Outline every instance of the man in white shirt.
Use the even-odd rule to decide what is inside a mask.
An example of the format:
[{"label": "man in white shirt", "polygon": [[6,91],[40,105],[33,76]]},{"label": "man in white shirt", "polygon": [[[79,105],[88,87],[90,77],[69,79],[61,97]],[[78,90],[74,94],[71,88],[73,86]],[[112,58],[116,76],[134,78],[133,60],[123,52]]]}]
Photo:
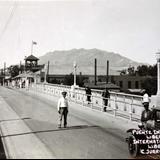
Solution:
[{"label": "man in white shirt", "polygon": [[149,96],[145,90],[145,93],[143,97],[143,101],[142,101],[144,108],[144,110],[141,115],[141,121],[145,128],[148,129],[151,127],[152,117],[152,112],[149,108],[150,99]]},{"label": "man in white shirt", "polygon": [[66,97],[67,93],[68,92],[62,92],[62,97],[59,99],[57,108],[58,110],[59,115],[60,113],[59,126],[57,127],[61,128],[62,122],[63,116],[64,118],[64,128],[68,127],[67,126],[67,121],[68,107],[68,101]]},{"label": "man in white shirt", "polygon": [[143,103],[149,103],[150,99],[149,101],[149,96],[146,92],[143,97]]}]

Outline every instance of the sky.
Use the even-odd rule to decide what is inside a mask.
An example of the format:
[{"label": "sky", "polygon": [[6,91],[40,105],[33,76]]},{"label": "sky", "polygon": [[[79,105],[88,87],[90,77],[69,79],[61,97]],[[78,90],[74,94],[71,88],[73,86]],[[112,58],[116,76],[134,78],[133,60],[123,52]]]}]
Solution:
[{"label": "sky", "polygon": [[60,50],[68,50],[76,48],[81,48],[90,49],[95,48],[112,52],[114,52],[138,62],[150,63],[151,65],[156,63],[156,58],[155,53],[160,52],[160,0],[56,0],[49,0],[51,1],[43,0],[39,1],[37,0],[31,1],[33,0],[4,1],[0,0],[0,66],[1,68],[6,61],[7,66],[18,63],[23,62],[25,57],[31,55],[31,45],[33,40],[38,44],[33,46],[33,55],[39,57],[51,51]]}]

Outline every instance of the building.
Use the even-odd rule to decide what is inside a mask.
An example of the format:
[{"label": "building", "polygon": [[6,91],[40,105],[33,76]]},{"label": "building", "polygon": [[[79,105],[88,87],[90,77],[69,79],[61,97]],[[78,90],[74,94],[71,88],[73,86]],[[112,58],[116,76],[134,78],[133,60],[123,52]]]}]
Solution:
[{"label": "building", "polygon": [[90,87],[88,88],[99,90],[103,90],[107,88],[109,90],[115,91],[118,92],[120,91],[120,87],[112,83],[105,84],[107,83],[103,82],[99,82],[95,85],[94,83],[85,83],[84,86],[86,87]]},{"label": "building", "polygon": [[142,85],[143,83],[148,77],[144,76],[135,76],[123,75],[121,76],[111,76],[111,81],[115,84],[119,86],[120,86],[120,87],[122,91],[126,91],[130,89],[133,89],[131,90],[135,89],[135,90],[139,89],[143,89]]},{"label": "building", "polygon": [[48,75],[47,77],[47,81],[50,83],[56,83],[60,84],[63,83],[66,75]]},{"label": "building", "polygon": [[[120,87],[120,90],[124,92],[129,92],[127,91],[135,92],[139,92],[143,89],[142,85],[144,81],[148,78],[150,77],[144,76],[137,76],[121,75],[116,75],[114,76],[109,76],[109,82],[110,82]],[[98,84],[100,82],[105,82],[106,80],[106,76],[100,75],[98,77],[97,75],[97,80]],[[94,83],[95,79],[95,76],[94,75],[90,75],[88,78],[88,83]]]},{"label": "building", "polygon": [[38,63],[39,59],[36,57],[32,55],[31,55],[25,58],[25,71],[26,71],[36,72],[44,68],[44,65],[38,65]]}]

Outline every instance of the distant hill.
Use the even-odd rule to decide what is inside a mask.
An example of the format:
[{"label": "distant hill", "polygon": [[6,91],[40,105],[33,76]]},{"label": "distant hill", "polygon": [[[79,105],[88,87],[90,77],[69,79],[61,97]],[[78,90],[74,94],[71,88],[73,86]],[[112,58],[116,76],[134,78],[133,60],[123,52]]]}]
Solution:
[{"label": "distant hill", "polygon": [[77,63],[77,73],[82,72],[83,75],[87,74],[92,75],[94,74],[94,59],[97,58],[97,74],[100,75],[105,75],[106,73],[107,60],[111,61],[110,62],[110,75],[116,75],[120,73],[118,71],[129,67],[129,65],[134,66],[138,66],[143,64],[131,60],[118,54],[97,49],[71,49],[73,50],[63,51],[58,51],[50,52],[46,54],[43,56],[39,57],[40,61],[38,62],[41,64],[47,64],[48,61],[50,61],[50,74],[69,74],[73,72],[73,62],[76,61]]}]

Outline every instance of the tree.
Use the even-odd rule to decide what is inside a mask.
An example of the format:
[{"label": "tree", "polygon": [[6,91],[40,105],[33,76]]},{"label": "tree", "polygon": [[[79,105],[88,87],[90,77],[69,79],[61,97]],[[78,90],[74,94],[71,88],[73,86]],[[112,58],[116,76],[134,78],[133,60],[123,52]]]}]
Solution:
[{"label": "tree", "polygon": [[133,76],[134,76],[136,72],[135,71],[135,67],[129,67],[128,70],[128,75]]},{"label": "tree", "polygon": [[126,75],[127,74],[127,70],[125,69],[121,71],[120,70],[120,75]]},{"label": "tree", "polygon": [[157,76],[157,64],[153,66],[149,66],[149,69],[148,74],[151,76]]},{"label": "tree", "polygon": [[125,69],[121,71],[120,75],[125,75],[136,76],[134,75],[143,76],[153,76],[153,77],[157,76],[157,65],[152,65],[154,66],[149,65],[151,66],[145,65],[141,65],[140,67],[139,65],[135,71],[135,67],[129,67],[126,71]]},{"label": "tree", "polygon": [[120,75],[126,75],[135,76],[136,74],[135,67],[129,67],[128,69],[124,69],[120,71]]},{"label": "tree", "polygon": [[17,77],[15,76],[19,75],[20,67],[17,65],[11,65],[8,69],[11,76],[12,77]]},{"label": "tree", "polygon": [[141,65],[143,66],[138,66],[137,69],[137,74],[140,76],[147,76],[149,73],[149,67],[146,65]]},{"label": "tree", "polygon": [[157,91],[157,78],[155,77],[149,77],[151,78],[147,78],[142,84],[142,88],[146,90],[150,96],[152,95],[156,95]]}]

